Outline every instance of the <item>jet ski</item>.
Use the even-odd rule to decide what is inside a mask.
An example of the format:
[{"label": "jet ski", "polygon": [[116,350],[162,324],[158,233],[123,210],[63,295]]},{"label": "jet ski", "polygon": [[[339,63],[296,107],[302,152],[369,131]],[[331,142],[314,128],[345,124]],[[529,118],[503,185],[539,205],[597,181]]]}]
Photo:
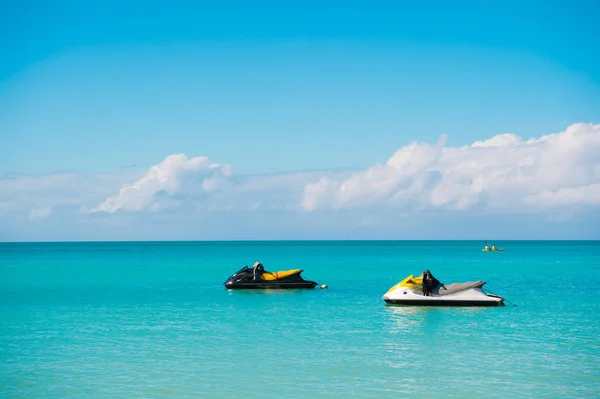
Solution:
[{"label": "jet ski", "polygon": [[253,269],[245,266],[228,278],[224,284],[226,288],[231,289],[286,289],[315,288],[317,282],[305,280],[301,277],[302,269],[295,269],[277,272],[261,271],[258,279],[254,279]]},{"label": "jet ski", "polygon": [[389,289],[382,298],[388,304],[414,306],[504,306],[504,298],[492,294],[488,294],[483,291],[482,286],[487,283],[484,281],[478,281],[462,283],[444,284],[440,283],[436,288],[432,290],[431,296],[423,296],[422,280],[422,276],[416,277],[411,275],[406,278]]}]

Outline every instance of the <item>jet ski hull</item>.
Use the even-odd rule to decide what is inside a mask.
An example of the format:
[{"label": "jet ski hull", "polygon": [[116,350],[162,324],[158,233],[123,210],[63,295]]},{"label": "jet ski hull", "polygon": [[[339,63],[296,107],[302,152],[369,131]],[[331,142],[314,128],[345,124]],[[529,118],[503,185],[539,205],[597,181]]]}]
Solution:
[{"label": "jet ski hull", "polygon": [[414,300],[406,299],[408,300],[398,299],[385,299],[385,303],[393,305],[416,306],[435,306],[458,307],[484,307],[503,306],[503,303],[500,301],[493,301],[471,300],[442,300],[438,299],[426,300]]},{"label": "jet ski hull", "polygon": [[317,286],[316,282],[309,281],[303,280],[305,281],[293,282],[241,282],[235,283],[225,284],[225,287],[229,289],[311,289]]}]

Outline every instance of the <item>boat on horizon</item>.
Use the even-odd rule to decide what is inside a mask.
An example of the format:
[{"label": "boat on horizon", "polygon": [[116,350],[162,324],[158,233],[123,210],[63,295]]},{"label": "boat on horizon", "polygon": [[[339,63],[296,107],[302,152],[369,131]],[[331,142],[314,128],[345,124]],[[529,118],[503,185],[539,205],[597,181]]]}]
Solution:
[{"label": "boat on horizon", "polygon": [[485,245],[483,249],[482,248],[482,252],[503,252],[504,250],[504,248],[498,248],[493,244],[490,246],[485,240]]}]

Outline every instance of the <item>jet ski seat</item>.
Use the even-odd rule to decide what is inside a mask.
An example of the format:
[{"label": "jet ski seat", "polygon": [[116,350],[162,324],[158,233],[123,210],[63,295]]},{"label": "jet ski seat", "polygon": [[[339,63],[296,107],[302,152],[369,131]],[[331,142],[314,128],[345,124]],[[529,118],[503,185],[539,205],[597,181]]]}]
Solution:
[{"label": "jet ski seat", "polygon": [[433,294],[442,296],[447,295],[453,294],[458,292],[473,288],[481,288],[487,282],[479,280],[481,281],[461,283],[441,284],[433,290]]},{"label": "jet ski seat", "polygon": [[293,269],[291,270],[275,272],[265,272],[260,276],[261,280],[272,281],[284,278],[293,275],[298,274],[304,270],[301,269]]}]

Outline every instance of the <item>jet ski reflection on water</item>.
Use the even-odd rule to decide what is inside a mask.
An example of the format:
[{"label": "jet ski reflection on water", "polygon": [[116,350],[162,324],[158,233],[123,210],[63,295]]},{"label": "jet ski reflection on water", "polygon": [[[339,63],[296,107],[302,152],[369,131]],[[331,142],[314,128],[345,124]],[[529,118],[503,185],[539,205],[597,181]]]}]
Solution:
[{"label": "jet ski reflection on water", "polygon": [[504,306],[504,298],[492,294],[488,294],[483,291],[482,286],[487,283],[484,281],[478,281],[462,283],[444,284],[440,283],[437,287],[433,288],[428,296],[424,295],[423,290],[423,283],[422,276],[416,277],[411,275],[406,278],[388,290],[388,291],[382,298],[389,304],[415,306]]},{"label": "jet ski reflection on water", "polygon": [[301,277],[302,269],[295,269],[284,271],[272,272],[266,271],[261,263],[255,262],[253,269],[246,266],[235,273],[224,283],[225,287],[229,289],[287,289],[310,288],[315,288],[317,282],[305,280]]}]

